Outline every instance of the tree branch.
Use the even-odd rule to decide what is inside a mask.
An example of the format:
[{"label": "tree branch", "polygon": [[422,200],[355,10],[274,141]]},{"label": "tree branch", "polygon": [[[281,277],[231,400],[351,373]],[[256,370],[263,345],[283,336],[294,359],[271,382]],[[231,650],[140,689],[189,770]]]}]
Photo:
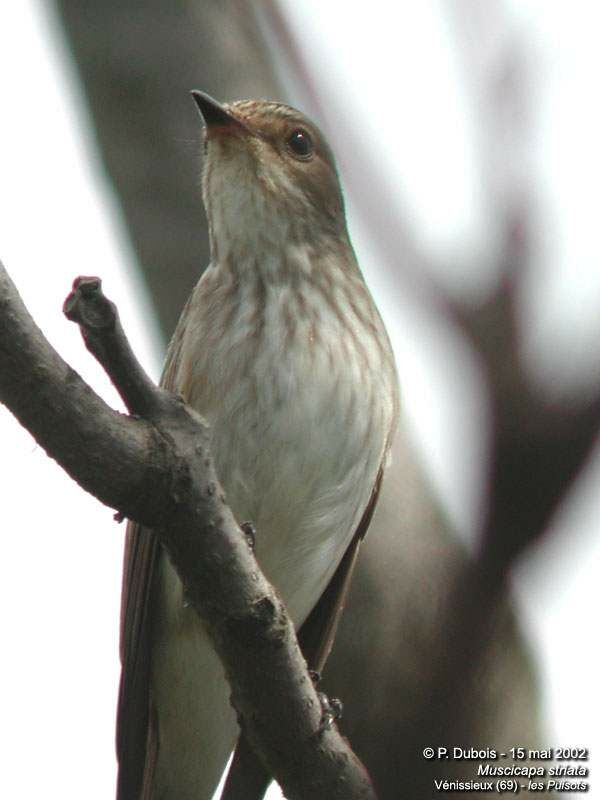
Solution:
[{"label": "tree branch", "polygon": [[154,529],[177,570],[191,604],[199,614],[224,665],[241,727],[290,800],[375,799],[367,773],[333,723],[324,725],[323,710],[296,641],[294,628],[280,599],[264,577],[247,542],[227,505],[212,463],[207,424],[180,399],[153,385],[140,367],[122,331],[115,306],[102,295],[99,279],[77,279],[65,305],[65,314],[79,324],[87,346],[111,377],[130,411],[143,417],[129,417],[111,410],[55,352],[30,317],[8,275],[0,263],[0,399],[48,452],[81,486],[120,513]]}]

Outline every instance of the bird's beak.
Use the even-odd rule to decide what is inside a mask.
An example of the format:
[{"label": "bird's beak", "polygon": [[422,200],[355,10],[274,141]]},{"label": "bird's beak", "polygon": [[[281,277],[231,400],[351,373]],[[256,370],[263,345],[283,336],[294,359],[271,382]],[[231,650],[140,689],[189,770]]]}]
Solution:
[{"label": "bird's beak", "polygon": [[191,94],[196,104],[205,123],[208,134],[215,133],[234,133],[248,132],[247,126],[239,119],[228,111],[217,101],[209,95],[203,92],[196,90],[192,90]]}]

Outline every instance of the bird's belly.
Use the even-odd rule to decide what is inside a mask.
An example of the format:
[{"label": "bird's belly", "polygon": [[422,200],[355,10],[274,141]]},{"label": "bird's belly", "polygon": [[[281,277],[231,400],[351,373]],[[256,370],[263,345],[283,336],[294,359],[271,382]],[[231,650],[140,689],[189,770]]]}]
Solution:
[{"label": "bird's belly", "polygon": [[[227,499],[238,522],[251,521],[256,528],[256,554],[262,569],[280,593],[296,626],[306,619],[332,575],[352,535],[373,483],[365,490],[368,460],[356,441],[350,454],[351,430],[332,438],[330,424],[291,427],[288,414],[273,414],[267,426],[247,413],[238,425],[226,416],[210,420],[217,471],[226,492]],[[158,716],[159,752],[156,770],[156,798],[178,797],[186,800],[190,785],[197,788],[191,797],[210,799],[236,739],[237,725],[229,701],[229,688],[219,661],[194,610],[185,606],[181,583],[165,555],[160,567],[160,623],[156,630],[153,660],[153,694]],[[249,423],[257,425],[258,444],[242,443]]]},{"label": "bird's belly", "polygon": [[[360,374],[350,368],[345,375],[336,375],[323,367],[317,375],[284,369],[261,385],[255,377],[261,372],[259,364],[253,372],[235,381],[234,388],[226,390],[227,376],[211,374],[207,366],[204,381],[193,382],[199,391],[187,400],[208,419],[211,430],[211,447],[218,475],[237,522],[251,521],[256,530],[256,555],[263,571],[281,594],[295,625],[299,626],[309,614],[336,569],[367,504],[385,448],[385,425],[374,426],[373,398],[364,396]],[[237,729],[223,670],[193,609],[185,608],[181,584],[166,556],[162,556],[152,667],[152,691],[158,715],[159,745],[156,779],[157,795],[186,797],[186,787],[196,786],[195,798],[209,799],[235,740]],[[380,440],[373,431],[382,430]],[[214,363],[226,363],[217,357]]]},{"label": "bird's belly", "polygon": [[320,295],[309,280],[298,287],[263,277],[264,302],[260,316],[256,312],[256,287],[250,279],[235,283],[227,271],[213,268],[205,272],[194,293],[190,315],[194,322],[186,325],[175,382],[187,401],[209,421],[216,470],[236,520],[255,525],[257,558],[266,575],[282,595],[297,626],[307,616],[336,567],[367,504],[386,448],[395,409],[395,369],[385,347],[385,331],[378,331],[369,296],[360,280],[353,285],[352,304],[337,296],[333,305]]},{"label": "bird's belly", "polygon": [[369,497],[380,462],[384,442],[368,443],[367,410],[360,407],[357,391],[352,403],[335,397],[335,381],[322,381],[318,390],[299,387],[296,379],[287,396],[261,398],[262,402],[233,403],[224,402],[217,413],[207,415],[212,430],[212,445],[217,471],[230,506],[238,522],[251,521],[256,531],[256,556],[267,577],[280,592],[295,624],[300,625],[313,607],[334,571],[350,540]]}]

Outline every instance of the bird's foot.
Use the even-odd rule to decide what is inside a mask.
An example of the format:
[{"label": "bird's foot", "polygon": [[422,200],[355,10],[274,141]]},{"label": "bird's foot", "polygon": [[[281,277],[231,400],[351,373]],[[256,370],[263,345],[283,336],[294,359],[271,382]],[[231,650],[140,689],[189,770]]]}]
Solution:
[{"label": "bird's foot", "polygon": [[339,720],[342,716],[343,712],[343,703],[337,698],[329,698],[324,692],[318,692],[318,697],[321,704],[322,713],[321,722],[319,726],[318,733],[322,733],[333,725],[335,721]]},{"label": "bird's foot", "polygon": [[252,551],[255,549],[256,541],[256,531],[255,527],[252,522],[247,521],[240,523],[240,527],[243,533],[249,547]]}]

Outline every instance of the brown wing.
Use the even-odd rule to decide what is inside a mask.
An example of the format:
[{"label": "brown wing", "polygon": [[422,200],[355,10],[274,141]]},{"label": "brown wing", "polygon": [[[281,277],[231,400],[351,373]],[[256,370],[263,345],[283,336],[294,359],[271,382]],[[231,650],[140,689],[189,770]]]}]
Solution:
[{"label": "brown wing", "polygon": [[383,464],[379,470],[370,498],[353,538],[332,578],[315,607],[300,629],[298,639],[304,656],[310,669],[321,673],[331,651],[341,616],[343,612],[360,546],[367,532],[378,500],[383,474]]},{"label": "brown wing", "polygon": [[146,751],[151,737],[149,695],[151,601],[153,580],[159,555],[159,545],[153,532],[131,522],[127,526],[124,560],[121,618],[121,661],[122,667],[119,691],[117,718],[117,754],[119,765],[117,785],[117,800],[140,800],[146,762]]},{"label": "brown wing", "polygon": [[[331,651],[341,616],[343,612],[360,546],[367,532],[378,500],[384,468],[382,464],[378,473],[369,502],[362,516],[356,532],[337,569],[313,610],[302,626],[298,634],[298,640],[304,656],[310,669],[321,673]],[[246,738],[242,733],[239,738],[222,796],[222,800],[261,800],[271,781],[271,777],[253,751]]]},{"label": "brown wing", "polygon": [[[117,714],[117,737],[116,741],[118,762],[117,800],[144,800],[149,794],[149,778],[153,768],[156,749],[156,740],[149,693],[153,583],[160,554],[160,546],[154,533],[132,521],[127,526],[124,556],[121,613],[120,653],[122,665]],[[169,348],[161,382],[166,389],[174,389],[175,371],[179,356],[187,309],[187,305],[183,312]]]}]

